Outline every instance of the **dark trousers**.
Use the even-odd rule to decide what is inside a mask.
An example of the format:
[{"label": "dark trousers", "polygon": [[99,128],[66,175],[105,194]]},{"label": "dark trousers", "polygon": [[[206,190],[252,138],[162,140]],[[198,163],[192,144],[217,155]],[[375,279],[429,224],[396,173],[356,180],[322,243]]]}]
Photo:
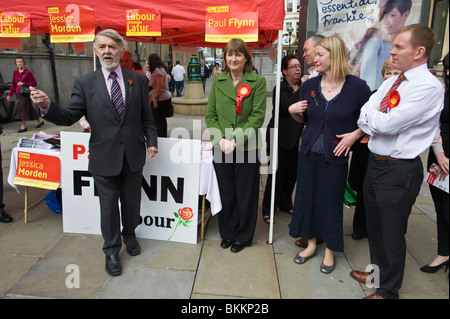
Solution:
[{"label": "dark trousers", "polygon": [[[260,163],[257,155],[257,151],[250,152],[236,151],[231,154],[227,155],[221,152],[220,148],[214,148],[215,155],[214,166],[216,172],[222,203],[222,211],[218,214],[219,228],[221,238],[234,241],[238,241],[243,244],[251,245],[256,225],[258,208],[259,194]],[[239,154],[236,161],[236,153],[243,155],[243,161],[239,161]]]},{"label": "dark trousers", "polygon": [[171,102],[171,99],[166,100],[158,101],[158,108],[155,109],[153,106],[153,101],[151,104],[151,108],[157,131],[157,136],[160,137],[167,137],[167,121],[166,119],[168,111],[169,106]]},{"label": "dark trousers", "polygon": [[[107,255],[118,254],[121,248],[122,244],[120,225],[122,221],[122,235],[133,235],[135,230],[139,223],[140,214],[141,194],[142,168],[136,172],[131,171],[125,156],[122,170],[118,176],[101,176],[95,175],[93,176],[99,196],[101,215],[101,230],[104,241],[103,251]],[[120,212],[119,209],[119,199],[120,201]]]},{"label": "dark trousers", "polygon": [[[275,190],[274,212],[278,207],[281,210],[288,212],[293,209],[292,197],[297,175],[298,153],[298,149],[297,147],[290,150],[279,148],[278,151],[278,165],[276,173]],[[263,216],[270,216],[271,203],[272,174],[268,174],[264,194],[262,212]]]},{"label": "dark trousers", "polygon": [[419,192],[423,177],[423,166],[419,157],[413,160],[393,162],[377,161],[372,157],[365,177],[364,186],[365,207],[371,260],[372,265],[378,266],[380,276],[379,280],[380,286],[376,293],[384,298],[393,299],[398,298],[398,291],[402,284],[404,272],[406,253],[406,245],[405,236],[407,229],[408,219],[413,205]]}]

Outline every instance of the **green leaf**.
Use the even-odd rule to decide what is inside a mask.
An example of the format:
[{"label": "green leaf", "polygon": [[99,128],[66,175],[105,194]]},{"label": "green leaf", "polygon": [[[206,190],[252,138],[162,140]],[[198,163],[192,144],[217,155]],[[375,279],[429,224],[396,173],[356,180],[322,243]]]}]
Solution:
[{"label": "green leaf", "polygon": [[176,218],[180,218],[178,214],[175,212],[174,211],[174,215]]}]

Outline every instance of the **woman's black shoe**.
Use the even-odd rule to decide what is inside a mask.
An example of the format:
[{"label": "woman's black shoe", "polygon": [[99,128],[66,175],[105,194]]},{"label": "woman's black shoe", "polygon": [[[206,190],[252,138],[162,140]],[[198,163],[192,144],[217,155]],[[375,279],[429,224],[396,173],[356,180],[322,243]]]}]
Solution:
[{"label": "woman's black shoe", "polygon": [[27,132],[27,128],[25,127],[24,129],[20,129],[16,132],[20,133]]},{"label": "woman's black shoe", "polygon": [[449,260],[446,261],[438,265],[434,266],[432,266],[426,265],[420,268],[420,270],[426,273],[436,273],[441,267],[445,265],[446,266],[445,271],[445,272],[448,270],[449,266]]},{"label": "woman's black shoe", "polygon": [[42,122],[37,124],[36,128],[39,128],[45,124],[43,120]]},{"label": "woman's black shoe", "polygon": [[229,248],[232,244],[233,242],[231,240],[223,239],[220,245],[221,247],[221,248],[225,249]]}]

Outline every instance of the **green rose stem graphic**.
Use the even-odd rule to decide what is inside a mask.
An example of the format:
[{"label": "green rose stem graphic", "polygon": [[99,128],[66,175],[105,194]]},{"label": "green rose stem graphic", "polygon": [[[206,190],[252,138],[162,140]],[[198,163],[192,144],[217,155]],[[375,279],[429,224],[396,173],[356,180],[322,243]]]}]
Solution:
[{"label": "green rose stem graphic", "polygon": [[188,207],[184,207],[184,208],[178,210],[178,213],[174,212],[174,216],[179,219],[178,220],[178,221],[175,228],[173,234],[168,238],[169,242],[175,233],[179,225],[181,224],[186,227],[189,227],[189,223],[193,222],[190,220],[193,216],[193,214],[192,209]]}]

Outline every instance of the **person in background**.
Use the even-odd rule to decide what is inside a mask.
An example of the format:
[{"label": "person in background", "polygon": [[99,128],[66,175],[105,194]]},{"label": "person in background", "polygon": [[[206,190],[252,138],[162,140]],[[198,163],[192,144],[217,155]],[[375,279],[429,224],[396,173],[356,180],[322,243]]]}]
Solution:
[{"label": "person in background", "polygon": [[[357,192],[357,200],[353,220],[353,228],[352,239],[357,240],[368,237],[364,204],[363,185],[365,174],[367,169],[370,156],[370,152],[368,148],[366,140],[363,139],[355,143],[352,148],[352,155],[349,172],[348,181],[351,188]],[[383,79],[386,80],[392,76],[396,76],[402,72],[393,68],[392,63],[392,57],[389,57],[384,63],[381,72]]]},{"label": "person in background", "polygon": [[176,65],[175,66],[172,70],[172,76],[175,82],[176,91],[177,93],[177,97],[181,97],[182,96],[182,92],[184,88],[185,69],[180,65],[180,61],[176,61]]},{"label": "person in background", "polygon": [[63,108],[52,102],[44,92],[31,88],[31,99],[40,106],[41,112],[48,120],[58,125],[70,126],[85,116],[91,127],[91,134],[89,142],[89,171],[92,175],[99,195],[100,209],[101,232],[104,239],[105,271],[112,276],[120,275],[122,271],[119,255],[122,245],[122,237],[128,254],[133,256],[141,253],[141,247],[136,238],[135,230],[139,223],[140,213],[142,171],[146,160],[146,152],[150,158],[157,155],[157,137],[155,125],[148,101],[148,79],[143,75],[120,67],[120,59],[127,43],[115,30],[107,29],[98,32],[94,41],[94,50],[100,61],[102,67],[95,71],[75,80],[72,94],[67,106]]},{"label": "person in background", "polygon": [[318,73],[315,69],[314,64],[315,53],[315,49],[317,45],[320,41],[324,39],[324,36],[320,35],[315,35],[310,37],[304,42],[303,49],[303,57],[305,60],[307,64],[311,66],[308,70],[308,74],[304,75],[301,80],[302,84],[303,83],[307,80],[318,75]]},{"label": "person in background", "polygon": [[229,41],[224,50],[224,65],[223,72],[215,77],[209,94],[207,108],[205,112],[205,121],[212,138],[214,146],[214,166],[217,176],[223,209],[219,214],[219,231],[222,239],[221,247],[225,249],[230,247],[231,252],[237,253],[247,246],[251,245],[257,221],[260,174],[260,165],[258,152],[262,144],[259,130],[264,122],[266,110],[266,83],[265,78],[255,73],[252,69],[253,64],[251,52],[243,40],[235,38]]},{"label": "person in background", "polygon": [[436,36],[430,28],[421,24],[413,24],[402,28],[395,40],[391,52],[394,68],[402,72],[399,76],[390,78],[383,83],[363,107],[358,122],[359,129],[370,136],[368,144],[371,155],[363,186],[371,264],[377,266],[372,273],[353,270],[349,275],[359,282],[366,283],[376,279],[378,287],[375,292],[364,298],[371,299],[399,299],[398,292],[403,282],[406,254],[406,241],[405,237],[410,213],[423,181],[423,167],[420,156],[431,144],[439,125],[439,117],[444,105],[444,89],[442,83],[428,71],[427,61],[436,42]]},{"label": "person in background", "polygon": [[31,100],[29,96],[24,95],[20,94],[20,87],[36,86],[37,84],[32,72],[25,67],[26,63],[25,59],[21,57],[16,57],[15,62],[17,69],[13,72],[13,76],[9,93],[6,100],[10,101],[15,92],[19,102],[19,106],[15,118],[21,121],[21,126],[17,133],[22,133],[27,131],[26,120],[37,120],[37,124],[36,128],[40,128],[44,123],[34,108]]},{"label": "person in background", "polygon": [[210,70],[207,65],[206,65],[204,60],[202,60],[199,68],[199,72],[201,80],[202,80],[203,90],[205,93],[206,79],[209,78],[210,72]]},{"label": "person in background", "polygon": [[[283,75],[283,80],[280,87],[279,108],[278,139],[278,162],[276,174],[274,212],[278,208],[281,210],[292,214],[292,197],[293,191],[296,181],[299,139],[304,125],[300,124],[293,119],[288,110],[289,106],[299,101],[299,95],[301,83],[301,65],[298,56],[292,54],[284,56],[281,62],[281,71]],[[272,179],[272,174],[268,174],[264,195],[262,211],[264,221],[269,224],[270,220]],[[271,149],[275,115],[275,110],[276,92],[274,87],[272,102],[273,105],[272,116],[268,124],[266,134],[267,156],[271,156]]]},{"label": "person in background", "polygon": [[[0,143],[0,179],[1,177],[0,186],[0,222],[3,223],[9,223],[13,221],[12,217],[6,213],[4,209],[5,205],[3,201],[3,176],[2,163],[1,142]],[[3,95],[5,90],[3,77],[0,71],[0,99]],[[1,123],[0,124],[0,135],[3,133]]]},{"label": "person in background", "polygon": [[321,74],[304,82],[300,90],[300,101],[290,106],[289,111],[298,122],[306,124],[302,134],[297,173],[297,187],[294,205],[294,209],[289,234],[295,238],[302,237],[308,239],[308,246],[293,258],[295,263],[302,264],[317,254],[317,237],[323,238],[326,245],[324,257],[320,267],[321,273],[330,274],[335,268],[334,252],[342,252],[344,244],[343,239],[343,201],[347,178],[349,151],[354,142],[360,137],[355,134],[359,131],[357,124],[360,109],[369,98],[371,93],[366,83],[358,77],[351,75],[346,46],[343,40],[337,36],[331,36],[324,39],[317,44],[314,62],[316,70]]},{"label": "person in background", "polygon": [[221,73],[222,73],[221,67],[220,67],[219,63],[216,63],[213,69],[212,70],[212,78],[213,78],[217,75]]},{"label": "person in background", "polygon": [[[438,178],[442,179],[448,176],[449,170],[449,94],[448,90],[449,86],[449,56],[448,52],[443,61],[444,69],[444,77],[445,91],[444,108],[441,113],[440,118],[440,126],[431,147],[429,151],[427,165],[429,171],[433,163],[437,164],[439,169],[434,172]],[[434,186],[429,186],[435,207],[437,223],[437,236],[438,242],[437,251],[437,255],[433,261],[429,264],[421,267],[421,271],[428,273],[436,273],[441,267],[445,266],[445,271],[447,271],[449,266],[449,193],[442,190]]]},{"label": "person in background", "polygon": [[171,100],[171,95],[168,83],[169,81],[165,66],[160,57],[156,54],[151,54],[148,58],[149,71],[151,75],[149,81],[152,88],[149,99],[154,119],[155,119],[157,132],[158,137],[167,137],[167,122],[166,118],[170,116]]}]

